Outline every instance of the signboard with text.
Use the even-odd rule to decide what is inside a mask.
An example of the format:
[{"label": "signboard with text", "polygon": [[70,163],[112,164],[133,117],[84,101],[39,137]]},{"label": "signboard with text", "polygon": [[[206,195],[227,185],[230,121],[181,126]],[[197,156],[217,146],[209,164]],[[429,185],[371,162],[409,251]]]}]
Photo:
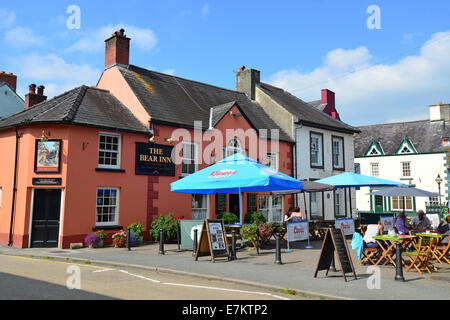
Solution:
[{"label": "signboard with text", "polygon": [[355,231],[355,224],[353,219],[351,218],[343,218],[341,219],[336,219],[335,224],[335,228],[338,229],[343,229],[344,235],[353,235],[353,234]]},{"label": "signboard with text", "polygon": [[288,241],[291,242],[305,240],[307,240],[309,236],[309,222],[307,221],[303,221],[299,222],[295,222],[289,223],[287,225],[287,229]]},{"label": "signboard with text", "polygon": [[381,215],[380,220],[384,227],[384,230],[387,231],[393,229],[394,225],[394,217],[392,216],[382,216]]},{"label": "signboard with text", "polygon": [[136,164],[135,173],[141,175],[169,176],[175,176],[175,165],[172,159],[172,154],[173,146],[136,142]]}]

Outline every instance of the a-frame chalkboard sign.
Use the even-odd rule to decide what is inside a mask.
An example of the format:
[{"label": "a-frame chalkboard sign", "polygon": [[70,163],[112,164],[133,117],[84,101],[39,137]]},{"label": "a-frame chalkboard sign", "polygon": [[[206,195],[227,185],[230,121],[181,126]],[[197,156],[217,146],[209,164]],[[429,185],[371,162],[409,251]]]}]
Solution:
[{"label": "a-frame chalkboard sign", "polygon": [[334,256],[334,253],[336,250],[339,263],[341,267],[342,273],[346,282],[347,282],[346,273],[352,272],[356,281],[357,278],[345,238],[344,234],[342,229],[329,228],[326,232],[318,264],[315,273],[314,277],[318,277],[317,276],[318,271],[322,270],[326,270],[326,276],[330,268],[331,263]]},{"label": "a-frame chalkboard sign", "polygon": [[213,263],[216,257],[226,257],[230,260],[229,250],[228,245],[226,239],[226,234],[223,220],[217,220],[205,219],[203,223],[199,242],[195,256],[195,261],[197,261],[199,256],[206,256],[210,255]]}]

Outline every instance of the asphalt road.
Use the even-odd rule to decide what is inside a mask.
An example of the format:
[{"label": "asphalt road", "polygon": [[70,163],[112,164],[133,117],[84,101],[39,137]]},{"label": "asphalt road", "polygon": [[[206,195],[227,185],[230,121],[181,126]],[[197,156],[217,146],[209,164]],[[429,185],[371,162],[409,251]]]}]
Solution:
[{"label": "asphalt road", "polygon": [[110,268],[88,264],[72,263],[40,258],[0,255],[0,300],[106,300],[115,299],[138,300],[294,300],[307,299],[307,297],[293,295],[286,292],[279,292],[211,279],[203,279],[182,275],[166,274],[148,270],[128,268]]}]

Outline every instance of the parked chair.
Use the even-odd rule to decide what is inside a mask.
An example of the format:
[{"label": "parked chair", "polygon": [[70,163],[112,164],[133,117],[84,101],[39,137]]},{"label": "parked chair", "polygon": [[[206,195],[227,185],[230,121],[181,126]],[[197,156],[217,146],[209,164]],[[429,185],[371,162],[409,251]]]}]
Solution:
[{"label": "parked chair", "polygon": [[450,264],[450,242],[449,242],[445,245],[437,245],[432,252],[433,255],[439,263],[443,264],[442,260]]},{"label": "parked chair", "polygon": [[[413,266],[421,275],[422,271],[426,271],[430,274],[435,268],[430,262],[432,254],[430,248],[434,240],[433,238],[427,238],[419,236],[416,244],[414,245],[416,250],[410,252],[406,252],[406,254],[411,263],[406,268],[406,272],[410,271]],[[423,245],[425,239],[430,239],[428,244]]]}]

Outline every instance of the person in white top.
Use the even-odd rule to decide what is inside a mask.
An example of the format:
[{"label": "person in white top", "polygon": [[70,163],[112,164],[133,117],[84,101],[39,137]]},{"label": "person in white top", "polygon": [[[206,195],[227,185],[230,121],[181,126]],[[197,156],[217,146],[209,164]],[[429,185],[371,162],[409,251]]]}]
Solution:
[{"label": "person in white top", "polygon": [[[382,235],[384,231],[384,227],[381,221],[377,224],[371,224],[367,226],[367,229],[363,238],[364,244],[363,242],[364,247],[371,248],[375,248],[380,247],[374,238],[373,240],[373,236]],[[382,243],[383,247],[385,246],[384,242],[379,241]]]}]

